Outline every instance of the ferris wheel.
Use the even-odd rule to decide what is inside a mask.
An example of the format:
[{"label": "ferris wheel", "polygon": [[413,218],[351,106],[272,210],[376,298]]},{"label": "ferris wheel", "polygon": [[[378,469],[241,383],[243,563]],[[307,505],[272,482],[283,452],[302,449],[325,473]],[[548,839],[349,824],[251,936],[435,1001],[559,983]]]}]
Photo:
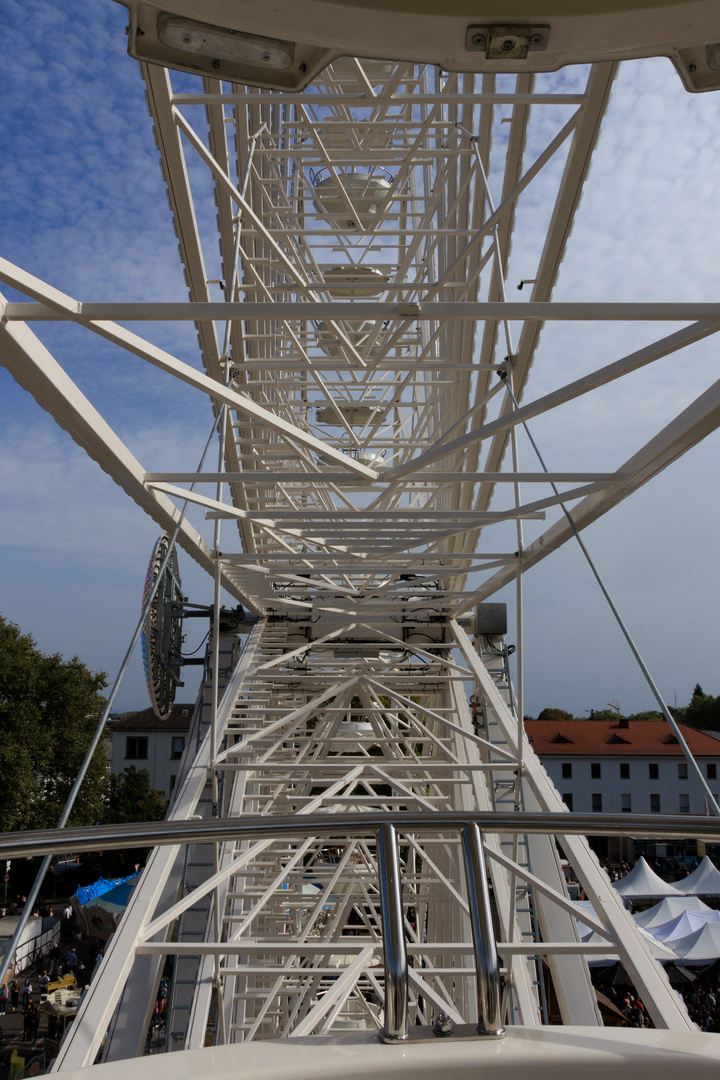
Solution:
[{"label": "ferris wheel", "polygon": [[[374,1066],[378,1042],[412,1046],[408,1068],[463,1048],[550,1026],[603,1027],[588,962],[605,955],[622,960],[657,1027],[676,1034],[681,1050],[695,1028],[644,938],[608,882],[584,834],[626,826],[570,813],[534,753],[523,728],[523,575],[653,478],[720,423],[720,390],[713,386],[617,466],[589,470],[569,452],[558,471],[547,468],[532,421],[719,331],[718,305],[554,303],[552,297],[620,58],[650,53],[671,55],[690,90],[714,88],[720,61],[700,32],[707,7],[695,3],[687,42],[660,20],[650,46],[638,29],[630,44],[595,55],[572,19],[557,26],[468,25],[462,13],[440,20],[431,9],[370,19],[363,48],[350,48],[360,11],[352,5],[297,5],[316,19],[314,34],[299,28],[291,5],[270,24],[260,5],[243,5],[244,27],[214,24],[190,3],[165,12],[130,4],[130,49],[138,56],[189,295],[182,303],[84,303],[3,260],[0,277],[35,303],[6,304],[2,361],[165,532],[150,566],[156,576],[164,559],[178,578],[175,543],[213,579],[216,611],[205,680],[167,823],[135,833],[106,830],[106,844],[158,843],[53,1066],[60,1073],[141,1056],[159,980],[172,971],[164,1051],[197,1051],[188,1068],[202,1069],[207,1046],[225,1048],[216,1067],[308,1069],[324,1039]],[[208,446],[195,472],[145,469],[41,347],[28,325],[34,318],[71,320],[208,397]],[[525,391],[546,322],[662,321],[663,336],[528,401]],[[142,332],[142,320],[194,322],[201,364],[194,366],[158,347]],[[527,279],[509,281],[510,253],[525,242],[520,224],[540,205],[543,236],[528,244]],[[593,938],[581,938],[559,851],[596,911],[582,916]],[[251,612],[241,638],[218,618],[223,591]],[[517,648],[508,645],[506,613],[492,598],[511,588]],[[554,73],[568,61],[586,63],[567,80]],[[204,515],[212,535],[190,524],[188,509]],[[156,685],[170,676],[149,656]],[[147,616],[148,642],[157,638],[155,614]],[[317,22],[322,8],[329,20],[324,40]],[[220,279],[210,275],[219,244]]]}]

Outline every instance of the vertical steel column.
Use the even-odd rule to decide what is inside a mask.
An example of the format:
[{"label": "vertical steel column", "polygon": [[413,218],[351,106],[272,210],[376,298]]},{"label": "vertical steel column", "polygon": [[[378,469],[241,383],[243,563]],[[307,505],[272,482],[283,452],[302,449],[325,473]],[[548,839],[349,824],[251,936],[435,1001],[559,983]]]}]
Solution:
[{"label": "vertical steel column", "polygon": [[377,835],[378,878],[381,907],[385,985],[384,1026],[380,1037],[385,1043],[408,1039],[408,971],[402,903],[399,856],[396,830],[391,824],[384,824]]},{"label": "vertical steel column", "polygon": [[481,837],[478,825],[473,823],[465,826],[462,832],[462,842],[467,884],[468,898],[476,967],[478,1014],[478,1033],[484,1036],[502,1037],[506,1033],[501,1020],[499,967],[492,919],[487,875]]}]

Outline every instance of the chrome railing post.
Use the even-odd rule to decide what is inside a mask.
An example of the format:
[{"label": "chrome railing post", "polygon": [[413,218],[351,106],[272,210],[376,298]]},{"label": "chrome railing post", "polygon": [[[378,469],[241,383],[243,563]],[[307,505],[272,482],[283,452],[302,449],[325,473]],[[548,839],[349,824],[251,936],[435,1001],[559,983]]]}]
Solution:
[{"label": "chrome railing post", "polygon": [[396,829],[390,824],[383,824],[377,834],[377,849],[378,877],[381,907],[385,985],[384,1027],[380,1038],[385,1042],[394,1042],[408,1039],[408,970],[402,902],[399,855]]},{"label": "chrome railing post", "polygon": [[478,1034],[485,1036],[501,1037],[506,1033],[502,1023],[499,966],[493,925],[485,860],[480,831],[476,823],[470,823],[462,829],[462,842],[466,876],[470,918],[476,966],[478,1017]]}]

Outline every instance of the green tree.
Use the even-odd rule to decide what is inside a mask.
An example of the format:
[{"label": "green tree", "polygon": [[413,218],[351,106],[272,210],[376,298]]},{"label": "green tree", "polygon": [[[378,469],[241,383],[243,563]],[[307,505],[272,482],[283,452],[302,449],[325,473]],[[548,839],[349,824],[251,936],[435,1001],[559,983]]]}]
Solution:
[{"label": "green tree", "polygon": [[540,721],[549,721],[560,722],[574,720],[574,715],[561,709],[549,707],[542,710],[537,718]]},{"label": "green tree", "polygon": [[[151,787],[151,778],[148,770],[129,765],[122,774],[110,774],[108,781],[108,795],[105,816],[106,824],[121,824],[138,821],[151,821],[160,820],[164,817],[167,806],[163,793]],[[134,867],[145,862],[150,849],[133,848],[122,851],[105,851],[101,858],[102,872],[107,876],[131,874]]]},{"label": "green tree", "polygon": [[693,728],[716,731],[720,730],[720,697],[704,694],[699,695],[694,693],[687,707],[683,711],[682,720]]},{"label": "green tree", "polygon": [[594,709],[590,711],[589,719],[595,721],[616,722],[624,717],[614,709],[607,708],[603,709]]},{"label": "green tree", "polygon": [[138,769],[131,765],[126,768],[122,774],[110,774],[108,785],[108,795],[104,822],[111,824],[160,820],[164,817],[167,803],[162,792],[151,787],[150,773],[145,769]]},{"label": "green tree", "polygon": [[[44,655],[37,648],[34,639],[0,616],[0,783],[3,794],[2,831],[54,827],[57,823],[106,703],[100,693],[106,684],[105,675],[92,673],[76,656],[65,662],[60,655]],[[101,745],[95,753],[69,820],[70,825],[94,824],[104,817],[108,764]]]}]

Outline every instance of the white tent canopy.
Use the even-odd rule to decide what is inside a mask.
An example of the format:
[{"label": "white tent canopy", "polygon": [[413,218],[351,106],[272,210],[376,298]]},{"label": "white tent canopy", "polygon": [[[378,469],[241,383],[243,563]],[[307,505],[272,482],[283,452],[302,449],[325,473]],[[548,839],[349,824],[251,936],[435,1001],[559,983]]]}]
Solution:
[{"label": "white tent canopy", "polygon": [[712,909],[707,911],[686,911],[666,923],[657,925],[647,928],[647,932],[651,933],[653,937],[664,943],[672,943],[698,931],[704,926],[710,924],[720,924],[720,912]]},{"label": "white tent canopy", "polygon": [[[666,944],[658,940],[640,928],[640,932],[647,947],[655,959],[661,962],[675,961],[677,957],[673,945]],[[617,952],[610,952],[606,955],[589,955],[588,960],[588,967],[594,967],[607,966],[617,961],[618,957]],[[598,933],[594,932],[582,941],[586,944],[600,944],[605,940]],[[608,948],[612,949],[612,944],[608,942]]]},{"label": "white tent canopy", "polygon": [[694,872],[684,879],[674,883],[674,887],[682,894],[700,896],[720,896],[720,872],[706,855]]},{"label": "white tent canopy", "polygon": [[681,962],[686,963],[699,963],[708,962],[720,958],[720,923],[708,923],[700,929],[686,937],[672,943],[672,947]]},{"label": "white tent canopy", "polygon": [[612,883],[612,887],[622,896],[626,899],[638,899],[682,895],[675,886],[665,882],[653,871],[641,855],[633,870],[619,881]]},{"label": "white tent canopy", "polygon": [[709,906],[696,896],[668,896],[652,907],[632,915],[638,926],[648,929],[668,923],[686,911],[710,911]]},{"label": "white tent canopy", "polygon": [[597,919],[598,917],[591,902],[589,901],[576,901],[574,906],[579,909],[577,928],[581,942],[587,940],[593,933],[592,929],[582,921],[582,916],[586,911],[592,918]]}]

